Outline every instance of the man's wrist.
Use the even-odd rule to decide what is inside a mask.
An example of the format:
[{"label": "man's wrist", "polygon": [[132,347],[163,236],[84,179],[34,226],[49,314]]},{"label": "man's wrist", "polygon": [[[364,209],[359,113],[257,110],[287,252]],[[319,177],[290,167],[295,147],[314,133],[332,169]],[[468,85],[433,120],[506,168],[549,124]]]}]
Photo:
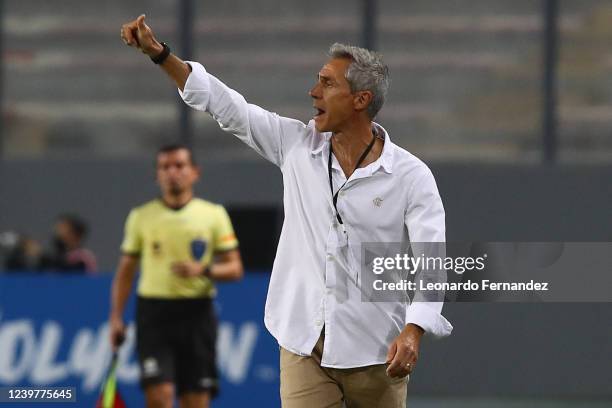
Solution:
[{"label": "man's wrist", "polygon": [[202,270],[202,276],[210,279],[211,277],[211,270],[210,266],[206,265],[208,266],[204,266]]},{"label": "man's wrist", "polygon": [[111,311],[109,318],[110,321],[120,321],[124,318],[122,318],[122,313],[112,312]]},{"label": "man's wrist", "polygon": [[413,331],[421,335],[425,334],[425,330],[420,326],[414,323],[409,323],[405,326],[405,330]]},{"label": "man's wrist", "polygon": [[155,58],[159,56],[163,53],[164,49],[164,48],[163,44],[155,40],[154,44],[152,45],[150,49],[146,51],[146,54],[151,58]]},{"label": "man's wrist", "polygon": [[161,43],[162,48],[161,52],[157,54],[154,56],[150,56],[151,61],[155,64],[160,65],[164,63],[170,55],[171,54],[171,50],[169,46],[164,42]]}]

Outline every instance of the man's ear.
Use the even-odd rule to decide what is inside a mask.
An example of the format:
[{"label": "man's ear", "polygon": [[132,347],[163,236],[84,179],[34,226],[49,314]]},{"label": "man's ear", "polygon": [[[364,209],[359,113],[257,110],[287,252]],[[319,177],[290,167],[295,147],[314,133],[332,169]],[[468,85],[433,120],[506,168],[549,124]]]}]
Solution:
[{"label": "man's ear", "polygon": [[360,111],[366,110],[373,98],[373,95],[371,91],[359,91],[355,94],[354,101],[354,106],[355,110]]}]

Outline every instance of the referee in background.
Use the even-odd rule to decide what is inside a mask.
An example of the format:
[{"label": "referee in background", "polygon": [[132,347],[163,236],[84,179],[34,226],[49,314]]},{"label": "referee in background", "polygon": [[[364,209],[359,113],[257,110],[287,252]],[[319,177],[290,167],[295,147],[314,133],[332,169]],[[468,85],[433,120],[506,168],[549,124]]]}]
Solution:
[{"label": "referee in background", "polygon": [[222,206],[194,197],[193,187],[200,175],[190,149],[182,145],[167,145],[157,152],[157,179],[161,192],[161,196],[131,210],[126,222],[124,239],[121,248],[122,253],[111,291],[110,336],[111,345],[115,351],[126,336],[123,314],[139,265],[141,271],[137,292],[137,346],[141,375],[141,386],[144,390],[147,407],[172,407],[177,394],[182,408],[208,407],[211,399],[218,392],[218,383],[215,354],[217,323],[212,301],[216,293],[214,282],[239,280],[244,274],[237,241],[228,214]]}]

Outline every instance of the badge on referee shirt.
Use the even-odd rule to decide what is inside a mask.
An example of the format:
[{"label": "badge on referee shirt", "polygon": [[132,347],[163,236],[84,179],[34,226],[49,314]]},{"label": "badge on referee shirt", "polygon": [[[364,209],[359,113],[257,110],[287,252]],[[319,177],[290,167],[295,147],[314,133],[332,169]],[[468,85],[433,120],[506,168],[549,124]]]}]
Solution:
[{"label": "badge on referee shirt", "polygon": [[207,243],[202,239],[195,239],[191,241],[191,254],[194,260],[199,261],[201,260],[204,255],[206,251]]}]

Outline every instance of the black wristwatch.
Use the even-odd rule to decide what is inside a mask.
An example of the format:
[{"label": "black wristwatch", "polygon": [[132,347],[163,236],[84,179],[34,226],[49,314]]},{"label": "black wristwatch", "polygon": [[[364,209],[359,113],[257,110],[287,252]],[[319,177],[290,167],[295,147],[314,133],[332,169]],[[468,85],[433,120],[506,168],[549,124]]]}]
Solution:
[{"label": "black wristwatch", "polygon": [[163,63],[168,57],[170,55],[171,51],[170,47],[164,42],[160,43],[163,47],[163,49],[161,53],[154,57],[150,57],[153,63],[158,64],[158,65]]}]

